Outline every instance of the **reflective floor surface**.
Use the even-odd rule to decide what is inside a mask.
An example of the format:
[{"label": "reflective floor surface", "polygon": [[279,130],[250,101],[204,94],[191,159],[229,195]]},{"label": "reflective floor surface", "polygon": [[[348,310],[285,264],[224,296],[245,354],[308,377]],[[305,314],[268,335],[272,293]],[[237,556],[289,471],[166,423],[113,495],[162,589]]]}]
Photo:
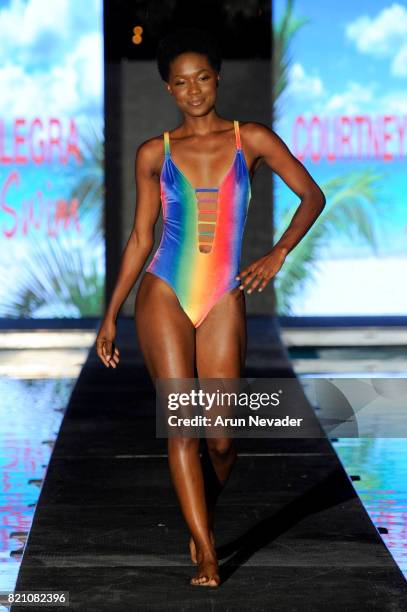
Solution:
[{"label": "reflective floor surface", "polygon": [[[15,586],[23,551],[56,437],[76,379],[95,338],[94,330],[83,331],[49,332],[3,332],[0,336],[0,508],[1,515],[0,534],[0,591],[11,591]],[[407,445],[405,439],[347,439],[341,438],[332,443],[371,519],[403,573],[407,578]],[[316,376],[407,376],[407,365],[404,336],[393,346],[377,346],[378,339],[367,334],[373,344],[351,348],[346,346],[324,347],[323,332],[318,332],[319,346],[312,346],[312,334],[285,336],[295,372],[301,378]],[[353,341],[362,343],[363,332],[359,331]],[[326,343],[333,342],[332,333]],[[386,337],[389,343],[393,337]]]},{"label": "reflective floor surface", "polygon": [[[1,332],[0,337],[0,531],[0,591],[12,591],[15,586],[23,552],[53,447],[74,385],[95,337],[94,331],[81,331],[51,332],[42,330],[33,332]],[[9,609],[0,605],[0,610]]]},{"label": "reflective floor surface", "polygon": [[[288,350],[294,371],[304,382],[307,377],[390,377],[407,378],[407,328],[381,328],[370,327],[361,329],[353,328],[309,329],[283,329],[282,337]],[[369,515],[393,557],[407,579],[407,440],[403,438],[334,438],[333,446]]]}]

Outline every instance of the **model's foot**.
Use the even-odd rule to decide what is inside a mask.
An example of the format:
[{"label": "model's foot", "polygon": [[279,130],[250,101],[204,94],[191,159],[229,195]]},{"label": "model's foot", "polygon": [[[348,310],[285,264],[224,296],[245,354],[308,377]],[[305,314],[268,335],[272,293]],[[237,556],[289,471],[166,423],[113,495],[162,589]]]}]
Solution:
[{"label": "model's foot", "polygon": [[219,569],[216,555],[214,552],[198,556],[198,570],[189,583],[192,585],[199,586],[218,587],[220,583]]},{"label": "model's foot", "polygon": [[[189,543],[190,553],[192,562],[195,564],[197,563],[197,555],[195,542],[193,538],[194,537],[191,537]],[[211,529],[210,532],[210,536],[211,542],[213,547],[215,547],[215,539],[213,529]]]}]

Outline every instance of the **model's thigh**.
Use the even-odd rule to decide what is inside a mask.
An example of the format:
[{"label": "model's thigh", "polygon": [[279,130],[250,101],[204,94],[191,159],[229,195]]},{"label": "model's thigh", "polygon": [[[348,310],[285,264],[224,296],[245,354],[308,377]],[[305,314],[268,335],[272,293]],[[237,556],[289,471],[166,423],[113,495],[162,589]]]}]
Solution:
[{"label": "model's thigh", "polygon": [[236,288],[223,295],[211,310],[208,315],[196,330],[196,361],[198,378],[233,378],[240,377],[245,363],[247,338],[246,321],[245,296],[242,290]]},{"label": "model's thigh", "polygon": [[171,287],[159,278],[149,273],[145,273],[138,289],[135,304],[135,318],[136,330],[140,346],[146,365],[153,380],[157,378],[192,378],[194,374],[195,342],[195,328],[181,307],[175,294]]}]

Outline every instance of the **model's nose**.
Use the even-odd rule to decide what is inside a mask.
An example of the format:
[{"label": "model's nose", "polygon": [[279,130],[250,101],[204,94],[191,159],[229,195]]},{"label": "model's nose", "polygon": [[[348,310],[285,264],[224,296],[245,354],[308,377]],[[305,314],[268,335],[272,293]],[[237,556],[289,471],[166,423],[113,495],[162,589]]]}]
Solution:
[{"label": "model's nose", "polygon": [[189,86],[188,90],[188,94],[192,97],[195,93],[196,95],[200,94],[200,89],[198,85],[193,83]]}]

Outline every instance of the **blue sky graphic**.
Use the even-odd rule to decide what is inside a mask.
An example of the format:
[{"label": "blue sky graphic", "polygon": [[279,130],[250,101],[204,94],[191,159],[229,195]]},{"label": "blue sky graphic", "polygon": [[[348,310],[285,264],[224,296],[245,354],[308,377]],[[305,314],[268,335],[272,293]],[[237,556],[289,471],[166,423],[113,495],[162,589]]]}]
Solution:
[{"label": "blue sky graphic", "polygon": [[[309,118],[314,114],[323,117],[361,114],[368,115],[373,119],[380,115],[394,115],[405,120],[407,116],[407,2],[370,1],[365,0],[355,3],[348,0],[337,5],[320,1],[295,0],[293,15],[309,19],[296,34],[290,49],[291,64],[289,85],[278,106],[281,115],[273,127],[293,152],[292,128],[296,117],[303,115]],[[358,263],[373,257],[379,259],[392,258],[388,269],[386,291],[391,291],[389,284],[392,280],[395,290],[400,281],[394,265],[394,257],[407,264],[407,175],[406,171],[407,121],[405,127],[404,157],[389,162],[374,158],[336,160],[332,163],[325,160],[314,162],[308,158],[301,161],[319,184],[344,173],[368,168],[382,177],[377,186],[378,212],[372,219],[378,240],[378,249],[376,253],[360,239],[339,232],[330,237],[329,244],[319,255],[319,262],[347,261],[355,263],[355,277]],[[317,282],[309,284],[307,313],[302,311],[303,292],[296,302],[296,313],[301,314],[341,314],[336,294],[332,294],[332,309],[327,298],[323,307],[317,303],[324,291],[325,278],[322,274]],[[279,214],[286,208],[299,203],[298,198],[276,177],[276,239],[284,229],[278,225]],[[286,0],[276,0],[273,4],[273,19],[278,22],[286,6]],[[362,296],[354,295],[354,314],[363,314],[366,303]],[[407,301],[404,297],[404,303],[396,305],[393,312],[406,313]],[[378,306],[373,311],[385,315],[387,306]],[[380,297],[371,295],[371,302],[380,302]],[[381,280],[378,276],[376,288],[380,291]],[[315,294],[314,307],[311,298],[313,290]]]},{"label": "blue sky graphic", "polygon": [[[103,0],[87,0],[85,4],[74,0],[55,0],[51,3],[44,0],[0,0],[0,118],[6,129],[5,149],[10,155],[13,123],[16,118],[25,118],[28,127],[33,117],[39,117],[45,126],[50,118],[59,118],[63,127],[63,133],[67,134],[68,122],[73,118],[78,128],[80,148],[85,162],[80,164],[72,157],[67,165],[56,163],[0,164],[0,189],[14,170],[20,174],[20,184],[10,188],[6,202],[18,213],[19,229],[13,237],[6,238],[4,232],[14,225],[14,218],[5,210],[0,211],[0,220],[3,244],[7,244],[0,268],[3,290],[7,292],[7,278],[19,278],[25,263],[29,257],[33,239],[37,242],[46,237],[48,225],[44,222],[39,230],[31,227],[27,236],[22,234],[22,209],[31,198],[36,203],[36,191],[42,191],[46,199],[70,201],[72,190],[84,174],[95,173],[95,163],[91,161],[89,167],[83,138],[90,136],[93,130],[100,134],[103,126]],[[100,249],[90,251],[89,238],[95,230],[95,222],[103,213],[103,201],[99,202],[92,214],[82,218],[79,233],[72,222],[65,233],[71,235],[71,244],[82,245],[85,260],[96,263],[99,270],[104,270],[103,236],[101,236]],[[20,151],[25,154],[29,151],[26,145]],[[103,182],[103,171],[100,167],[99,178]],[[37,204],[36,216],[41,212]],[[3,298],[0,291],[0,306]]]}]

